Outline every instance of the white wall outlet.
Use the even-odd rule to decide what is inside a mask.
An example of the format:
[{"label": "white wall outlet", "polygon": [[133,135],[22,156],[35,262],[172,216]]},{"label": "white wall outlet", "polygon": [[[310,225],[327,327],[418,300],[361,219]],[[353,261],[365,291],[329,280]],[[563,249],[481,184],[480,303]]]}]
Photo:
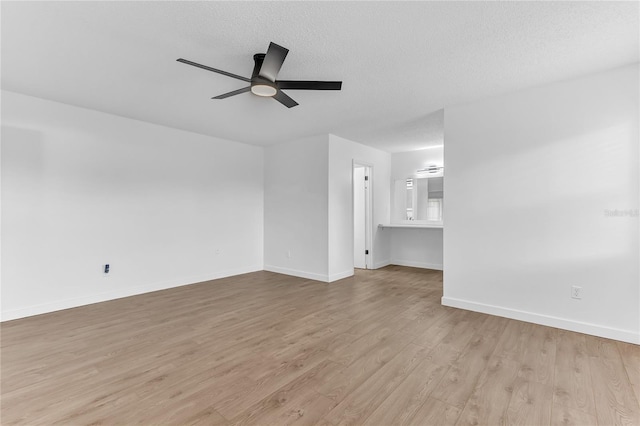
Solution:
[{"label": "white wall outlet", "polygon": [[575,299],[581,299],[582,297],[582,287],[576,286],[572,286],[571,289],[571,297]]}]

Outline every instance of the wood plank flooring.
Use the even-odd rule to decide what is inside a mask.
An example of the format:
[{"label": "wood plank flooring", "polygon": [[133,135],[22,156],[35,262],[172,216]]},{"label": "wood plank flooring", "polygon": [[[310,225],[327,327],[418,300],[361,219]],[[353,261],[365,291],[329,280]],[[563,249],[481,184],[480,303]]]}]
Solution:
[{"label": "wood plank flooring", "polygon": [[326,425],[589,425],[640,425],[640,346],[441,306],[442,272],[392,266],[373,271],[358,270],[355,277],[328,284],[266,272],[252,273],[3,323],[1,327],[1,423],[39,425],[62,424]]}]

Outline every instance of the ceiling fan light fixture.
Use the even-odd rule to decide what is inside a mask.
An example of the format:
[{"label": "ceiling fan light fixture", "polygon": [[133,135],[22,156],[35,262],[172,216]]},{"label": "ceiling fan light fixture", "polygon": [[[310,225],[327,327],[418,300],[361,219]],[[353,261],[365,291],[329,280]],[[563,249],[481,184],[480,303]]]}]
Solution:
[{"label": "ceiling fan light fixture", "polygon": [[277,94],[277,89],[274,87],[269,85],[263,84],[256,84],[251,86],[251,92],[254,94],[258,96],[267,97],[272,97]]}]

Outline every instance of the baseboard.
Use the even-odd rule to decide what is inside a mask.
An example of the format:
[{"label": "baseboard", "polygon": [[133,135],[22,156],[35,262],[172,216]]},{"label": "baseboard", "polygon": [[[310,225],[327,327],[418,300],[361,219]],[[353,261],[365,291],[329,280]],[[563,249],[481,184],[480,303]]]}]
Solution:
[{"label": "baseboard", "polygon": [[339,280],[350,277],[354,275],[354,271],[355,270],[351,269],[350,270],[344,271],[340,273],[334,274],[329,275],[329,282],[333,282]]},{"label": "baseboard", "polygon": [[2,311],[0,321],[2,322],[78,307],[141,294],[173,288],[227,277],[247,273],[259,271],[263,269],[261,265],[257,265],[251,267],[241,268],[216,272],[195,276],[186,277],[178,280],[171,280],[158,282],[142,286],[137,286],[110,292],[101,293],[85,296],[57,301],[10,310]]},{"label": "baseboard", "polygon": [[377,269],[385,267],[391,265],[391,261],[387,259],[388,260],[378,261],[380,262],[375,262],[373,266],[373,269]]},{"label": "baseboard", "polygon": [[324,274],[320,274],[292,269],[275,266],[271,265],[264,265],[264,270],[267,271],[293,276],[314,280],[324,282],[330,282],[328,275]]},{"label": "baseboard", "polygon": [[406,266],[420,268],[438,270],[443,270],[443,264],[436,264],[421,262],[407,260],[397,259],[392,259],[390,264],[402,266]]},{"label": "baseboard", "polygon": [[627,330],[607,327],[596,324],[570,320],[569,319],[523,311],[491,305],[461,299],[446,297],[442,297],[441,301],[442,305],[513,319],[567,330],[636,344],[640,344],[640,334],[631,330]]}]

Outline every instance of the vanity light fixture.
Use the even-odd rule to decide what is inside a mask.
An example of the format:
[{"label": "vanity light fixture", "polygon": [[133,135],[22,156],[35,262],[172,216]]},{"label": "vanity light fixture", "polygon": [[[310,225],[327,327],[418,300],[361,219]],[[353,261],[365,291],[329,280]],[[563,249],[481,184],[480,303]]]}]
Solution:
[{"label": "vanity light fixture", "polygon": [[444,168],[443,166],[429,165],[428,167],[421,169],[417,170],[417,173],[422,174],[426,173],[430,174],[434,174],[439,172],[443,170]]}]

